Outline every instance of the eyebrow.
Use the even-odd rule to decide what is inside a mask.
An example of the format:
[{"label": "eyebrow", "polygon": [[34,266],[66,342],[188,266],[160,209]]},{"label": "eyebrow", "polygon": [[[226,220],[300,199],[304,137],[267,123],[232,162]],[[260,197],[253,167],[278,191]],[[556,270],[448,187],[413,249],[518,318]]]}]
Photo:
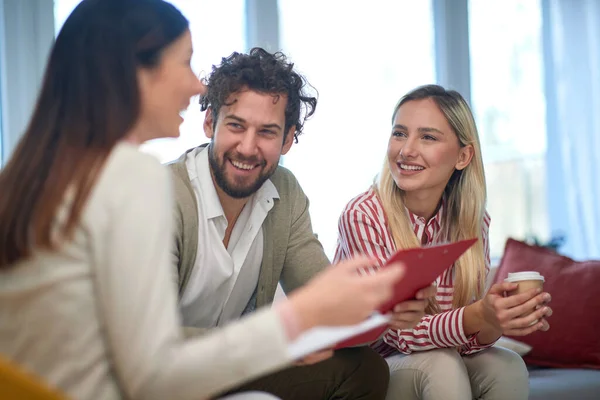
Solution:
[{"label": "eyebrow", "polygon": [[[231,119],[237,121],[241,123],[245,123],[248,122],[244,119],[235,115],[231,114],[227,115],[226,115],[224,119]],[[271,124],[264,124],[260,127],[270,129],[275,129],[281,131],[282,129],[279,124],[273,123],[269,123]]]},{"label": "eyebrow", "polygon": [[[444,135],[444,132],[432,127],[420,127],[416,130],[421,133],[438,133]],[[407,132],[408,128],[406,126],[399,124],[397,124],[392,128],[397,129],[406,130]]]}]

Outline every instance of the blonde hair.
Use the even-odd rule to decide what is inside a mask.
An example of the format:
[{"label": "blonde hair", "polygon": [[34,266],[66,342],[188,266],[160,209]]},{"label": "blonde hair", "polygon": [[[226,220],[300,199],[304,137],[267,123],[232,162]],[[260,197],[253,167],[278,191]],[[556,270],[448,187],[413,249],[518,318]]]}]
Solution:
[{"label": "blonde hair", "polygon": [[[479,241],[455,262],[455,273],[453,303],[455,309],[469,304],[475,299],[481,298],[484,290],[485,266],[482,232],[486,198],[486,185],[479,138],[475,122],[468,104],[458,92],[435,85],[425,85],[417,88],[402,97],[395,107],[392,119],[392,125],[397,112],[402,105],[410,101],[426,99],[431,99],[436,103],[457,136],[461,147],[472,145],[474,152],[471,162],[462,170],[455,170],[444,190],[445,202],[441,234],[444,239],[450,242],[477,237]],[[403,201],[404,193],[393,180],[387,157],[381,172],[374,186],[386,213],[391,234],[397,248],[421,247],[421,244],[414,233]],[[434,300],[429,303],[427,312],[433,314],[439,312],[439,304]]]}]

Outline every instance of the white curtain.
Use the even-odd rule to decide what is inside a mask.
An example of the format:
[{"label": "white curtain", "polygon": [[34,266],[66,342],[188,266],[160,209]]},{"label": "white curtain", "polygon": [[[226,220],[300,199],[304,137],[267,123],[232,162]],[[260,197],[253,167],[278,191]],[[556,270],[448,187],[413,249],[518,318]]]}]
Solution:
[{"label": "white curtain", "polygon": [[600,155],[600,0],[543,0],[543,11],[545,66],[545,80],[547,103],[548,152],[547,157],[548,204],[551,231],[565,235],[566,242],[561,252],[578,259],[600,258],[600,164],[597,160]]}]

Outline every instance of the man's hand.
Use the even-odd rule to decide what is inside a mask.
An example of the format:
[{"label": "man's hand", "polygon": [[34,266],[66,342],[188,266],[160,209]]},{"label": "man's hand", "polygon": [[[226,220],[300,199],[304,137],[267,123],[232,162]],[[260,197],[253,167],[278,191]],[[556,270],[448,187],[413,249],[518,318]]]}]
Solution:
[{"label": "man's hand", "polygon": [[413,328],[425,315],[425,309],[427,306],[429,299],[435,296],[437,291],[436,285],[431,285],[428,287],[420,290],[416,296],[416,300],[411,300],[400,303],[395,306],[392,313],[392,317],[390,321],[390,326],[391,328],[400,330]]},{"label": "man's hand", "polygon": [[295,362],[295,365],[299,366],[303,366],[312,365],[325,360],[333,356],[334,351],[331,349],[325,349],[308,355],[305,357]]}]

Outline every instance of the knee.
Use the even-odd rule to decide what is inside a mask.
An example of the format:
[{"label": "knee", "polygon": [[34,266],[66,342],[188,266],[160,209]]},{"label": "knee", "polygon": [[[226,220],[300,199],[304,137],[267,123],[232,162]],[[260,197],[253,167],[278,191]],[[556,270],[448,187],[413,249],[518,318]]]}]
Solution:
[{"label": "knee", "polygon": [[431,359],[430,364],[432,364],[435,370],[440,370],[447,373],[447,370],[452,370],[457,371],[462,370],[464,373],[466,370],[462,358],[455,348],[445,348],[443,349],[437,349],[429,351],[422,353]]},{"label": "knee", "polygon": [[409,362],[411,368],[422,372],[423,379],[428,379],[437,380],[440,376],[449,377],[453,380],[467,379],[468,375],[464,364],[460,355],[455,349],[446,348],[431,350],[407,356],[410,357],[420,357],[414,362]]},{"label": "knee", "polygon": [[417,368],[421,373],[421,388],[423,395],[430,394],[424,398],[438,398],[438,396],[444,395],[446,399],[463,398],[471,398],[469,378],[468,373],[461,356],[455,349],[445,348],[447,349],[439,349],[423,352],[423,356],[428,360],[418,365]]},{"label": "knee", "polygon": [[388,358],[391,372],[390,389],[387,399],[437,399],[442,398],[447,400],[472,398],[468,374],[465,366],[459,353],[454,349],[437,349],[405,355],[399,355]]},{"label": "knee", "polygon": [[387,399],[431,399],[460,400],[472,398],[468,373],[459,353],[453,349],[436,349],[423,352],[419,352],[404,356],[400,355],[391,357],[388,361],[391,372],[390,388]]},{"label": "knee", "polygon": [[502,348],[494,347],[486,350],[493,359],[493,364],[498,372],[496,375],[496,380],[500,381],[500,384],[516,386],[522,388],[528,388],[528,371],[522,357],[512,351]]},{"label": "knee", "polygon": [[520,356],[509,350],[496,347],[492,347],[481,352],[473,357],[474,363],[470,364],[470,368],[473,382],[474,391],[478,393],[482,398],[491,399],[514,400],[524,400],[528,398],[529,388],[529,379],[527,370],[525,364]]},{"label": "knee", "polygon": [[369,347],[361,347],[357,348],[344,349],[337,351],[336,354],[342,361],[350,374],[348,378],[352,381],[352,386],[359,387],[364,389],[368,388],[370,394],[368,398],[384,398],[389,384],[390,375],[388,365],[383,358]]}]

